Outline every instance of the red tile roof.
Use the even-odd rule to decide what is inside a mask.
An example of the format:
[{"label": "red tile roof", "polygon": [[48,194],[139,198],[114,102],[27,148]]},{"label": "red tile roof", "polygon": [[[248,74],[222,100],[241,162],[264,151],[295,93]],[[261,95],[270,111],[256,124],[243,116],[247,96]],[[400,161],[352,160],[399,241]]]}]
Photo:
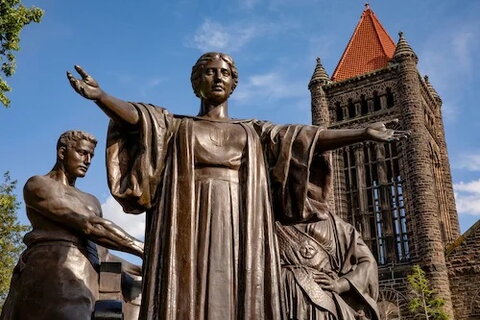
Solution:
[{"label": "red tile roof", "polygon": [[395,50],[395,44],[392,39],[388,34],[379,21],[372,10],[366,4],[366,8],[363,12],[359,22],[331,78],[334,81],[340,81],[376,70],[385,67],[390,59],[392,58]]}]

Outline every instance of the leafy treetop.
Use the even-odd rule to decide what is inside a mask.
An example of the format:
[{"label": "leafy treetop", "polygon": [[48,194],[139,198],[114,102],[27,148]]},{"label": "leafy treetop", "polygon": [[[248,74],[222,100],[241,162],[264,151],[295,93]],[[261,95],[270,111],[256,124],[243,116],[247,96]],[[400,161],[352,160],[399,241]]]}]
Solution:
[{"label": "leafy treetop", "polygon": [[411,299],[408,304],[409,310],[416,315],[416,318],[420,317],[421,319],[430,320],[448,320],[449,318],[447,314],[442,309],[445,304],[445,300],[436,296],[434,290],[430,289],[430,285],[425,273],[418,264],[412,267],[412,273],[406,277],[410,287]]},{"label": "leafy treetop", "polygon": [[4,174],[4,182],[0,184],[0,271],[0,310],[8,293],[11,275],[20,253],[23,249],[22,237],[23,233],[29,229],[29,226],[21,225],[17,220],[17,212],[20,205],[14,193],[16,186],[16,181],[12,181],[8,172]]},{"label": "leafy treetop", "polygon": [[1,65],[0,80],[0,101],[5,107],[9,107],[10,101],[6,94],[6,93],[12,90],[4,78],[12,76],[14,74],[16,67],[16,62],[14,52],[20,50],[20,33],[24,26],[32,22],[40,22],[44,12],[37,7],[27,8],[20,3],[20,0],[0,0],[0,61]]}]

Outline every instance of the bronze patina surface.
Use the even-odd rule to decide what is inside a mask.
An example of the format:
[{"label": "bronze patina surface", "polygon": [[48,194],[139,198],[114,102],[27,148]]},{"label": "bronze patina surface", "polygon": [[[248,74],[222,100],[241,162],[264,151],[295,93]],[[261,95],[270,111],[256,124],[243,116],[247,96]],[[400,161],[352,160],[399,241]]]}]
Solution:
[{"label": "bronze patina surface", "polygon": [[[27,248],[22,254],[13,274],[10,291],[2,311],[0,319],[5,320],[19,319],[24,320],[33,319],[37,320],[72,319],[84,320],[91,318],[95,302],[99,295],[99,286],[98,271],[100,261],[121,261],[125,272],[137,277],[141,272],[141,268],[111,255],[104,247],[128,252],[143,257],[143,243],[133,238],[112,222],[103,218],[99,201],[93,195],[83,192],[75,187],[76,179],[85,176],[94,154],[96,139],[89,134],[81,131],[66,131],[59,139],[57,145],[57,161],[53,169],[46,175],[33,177],[28,180],[24,188],[24,198],[28,217],[33,229],[23,237]],[[99,244],[98,251],[95,243]]]},{"label": "bronze patina surface", "polygon": [[[276,220],[286,224],[321,221],[328,212],[327,200],[332,175],[326,151],[366,140],[387,141],[404,137],[407,133],[387,129],[384,123],[375,123],[364,129],[327,130],[321,127],[304,125],[278,125],[263,121],[231,119],[228,114],[228,98],[235,88],[238,80],[238,72],[232,58],[225,54],[212,52],[202,55],[192,69],[191,79],[194,92],[201,99],[198,116],[182,116],[173,114],[164,108],[148,104],[125,102],[104,92],[95,80],[79,66],[75,66],[81,80],[67,73],[71,85],[80,95],[95,102],[111,119],[107,141],[107,165],[109,184],[112,193],[127,212],[136,213],[147,211],[146,244],[140,319],[286,319],[280,260],[275,227]],[[340,278],[327,282],[314,278],[325,290],[332,292],[332,281],[343,287],[346,283]]]}]

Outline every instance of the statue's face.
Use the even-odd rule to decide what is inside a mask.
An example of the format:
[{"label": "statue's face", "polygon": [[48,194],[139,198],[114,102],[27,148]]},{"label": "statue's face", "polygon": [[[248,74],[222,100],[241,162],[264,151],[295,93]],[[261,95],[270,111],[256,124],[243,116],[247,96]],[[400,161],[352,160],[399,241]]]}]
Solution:
[{"label": "statue's face", "polygon": [[231,92],[234,81],[232,77],[230,66],[226,62],[221,59],[215,59],[208,63],[203,70],[199,87],[199,91],[202,98],[208,102],[217,103],[222,103],[227,100]]},{"label": "statue's face", "polygon": [[80,140],[76,142],[76,144],[68,147],[64,150],[63,155],[64,156],[62,161],[67,175],[77,177],[84,177],[90,165],[92,159],[94,155],[94,151],[95,145],[91,142],[87,140]]},{"label": "statue's face", "polygon": [[318,251],[317,250],[315,245],[312,241],[308,240],[304,242],[303,242],[301,247],[300,248],[300,253],[304,259],[310,259],[314,258]]}]

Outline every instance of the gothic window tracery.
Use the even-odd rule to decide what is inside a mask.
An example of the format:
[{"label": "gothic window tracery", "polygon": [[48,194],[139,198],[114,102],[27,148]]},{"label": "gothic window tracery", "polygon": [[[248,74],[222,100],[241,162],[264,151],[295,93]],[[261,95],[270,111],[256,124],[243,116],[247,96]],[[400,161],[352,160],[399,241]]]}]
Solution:
[{"label": "gothic window tracery", "polygon": [[376,258],[379,265],[383,265],[393,262],[405,262],[410,260],[410,253],[403,188],[404,184],[400,171],[400,157],[397,143],[378,144],[374,143],[367,143],[343,149],[344,174],[346,185],[348,209],[348,219],[358,230]]},{"label": "gothic window tracery", "polygon": [[391,288],[381,288],[377,304],[380,317],[381,320],[396,320],[405,319],[405,317],[402,317],[401,310],[405,310],[407,307],[407,300],[403,294],[398,291]]}]

